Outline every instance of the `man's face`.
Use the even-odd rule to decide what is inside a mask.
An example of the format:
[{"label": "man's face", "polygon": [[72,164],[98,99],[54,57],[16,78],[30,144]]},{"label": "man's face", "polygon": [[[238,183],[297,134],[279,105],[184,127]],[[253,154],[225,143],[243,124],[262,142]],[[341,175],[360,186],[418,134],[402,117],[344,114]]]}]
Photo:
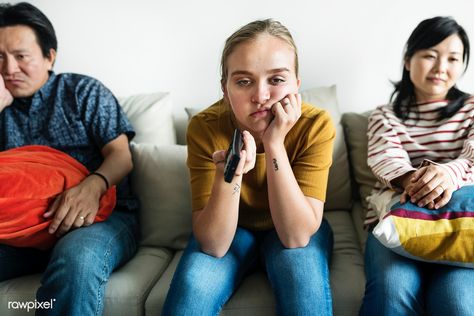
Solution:
[{"label": "man's face", "polygon": [[16,25],[18,26],[0,27],[0,71],[5,83],[5,87],[9,90],[13,97],[27,97],[31,96],[45,84],[49,76],[48,71],[52,69],[55,57],[55,49],[50,49],[50,57],[43,56],[41,49],[37,41],[35,33],[30,27],[22,25]]}]

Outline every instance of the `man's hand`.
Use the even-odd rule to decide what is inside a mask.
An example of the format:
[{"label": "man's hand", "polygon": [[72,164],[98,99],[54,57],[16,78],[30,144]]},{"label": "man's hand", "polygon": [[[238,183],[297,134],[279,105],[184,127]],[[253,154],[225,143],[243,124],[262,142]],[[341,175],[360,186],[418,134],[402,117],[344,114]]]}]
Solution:
[{"label": "man's hand", "polygon": [[49,227],[49,233],[52,234],[56,233],[56,236],[59,237],[63,235],[73,228],[92,225],[99,208],[99,201],[102,194],[106,190],[104,182],[98,177],[94,177],[90,176],[85,178],[80,184],[65,191],[58,196],[44,215],[45,219],[54,216],[54,218]]},{"label": "man's hand", "polygon": [[0,74],[0,112],[4,111],[2,110],[13,103],[13,97],[8,89],[6,89],[3,78]]}]

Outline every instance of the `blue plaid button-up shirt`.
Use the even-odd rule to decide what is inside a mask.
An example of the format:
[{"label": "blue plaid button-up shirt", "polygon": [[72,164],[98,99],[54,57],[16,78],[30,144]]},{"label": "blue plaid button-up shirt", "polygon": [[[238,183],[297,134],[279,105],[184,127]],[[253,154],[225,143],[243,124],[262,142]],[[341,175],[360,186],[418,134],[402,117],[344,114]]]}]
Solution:
[{"label": "blue plaid button-up shirt", "polygon": [[[45,85],[30,98],[15,98],[11,106],[5,108],[0,114],[0,151],[27,145],[43,145],[52,147],[68,154],[82,163],[91,171],[96,170],[103,162],[101,151],[102,147],[122,134],[126,134],[130,140],[135,134],[133,127],[127,119],[116,99],[113,95],[105,86],[95,79],[82,75],[67,73],[56,75],[51,71],[49,78]],[[138,200],[131,194],[128,176],[117,187],[117,209],[134,210],[138,207]]]}]

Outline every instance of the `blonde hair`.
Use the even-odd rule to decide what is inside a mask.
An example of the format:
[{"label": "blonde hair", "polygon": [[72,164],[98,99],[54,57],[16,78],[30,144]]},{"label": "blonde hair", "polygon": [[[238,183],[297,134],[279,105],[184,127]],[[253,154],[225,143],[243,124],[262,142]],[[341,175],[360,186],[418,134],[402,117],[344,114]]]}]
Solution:
[{"label": "blonde hair", "polygon": [[259,34],[266,33],[276,37],[284,41],[293,48],[295,56],[295,73],[298,78],[298,55],[295,43],[290,33],[286,27],[279,22],[272,19],[266,19],[264,20],[256,20],[245,25],[235,32],[226,40],[221,59],[221,85],[224,86],[228,76],[227,60],[231,53],[234,51],[235,47],[244,42],[255,39]]}]

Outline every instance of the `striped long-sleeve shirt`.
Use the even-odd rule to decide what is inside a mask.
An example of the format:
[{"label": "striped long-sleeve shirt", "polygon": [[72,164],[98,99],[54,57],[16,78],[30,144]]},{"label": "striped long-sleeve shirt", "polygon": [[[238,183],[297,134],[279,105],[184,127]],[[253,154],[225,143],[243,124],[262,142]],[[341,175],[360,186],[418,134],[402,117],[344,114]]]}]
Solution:
[{"label": "striped long-sleeve shirt", "polygon": [[439,110],[447,105],[447,101],[436,101],[419,104],[412,108],[408,118],[404,122],[396,116],[391,105],[381,106],[374,110],[369,118],[368,133],[368,164],[374,174],[380,182],[375,187],[385,189],[392,188],[391,181],[400,176],[412,170],[416,170],[425,159],[443,166],[448,171],[452,181],[458,189],[464,185],[474,183],[474,100],[472,96],[453,116],[442,120],[438,120]]}]

